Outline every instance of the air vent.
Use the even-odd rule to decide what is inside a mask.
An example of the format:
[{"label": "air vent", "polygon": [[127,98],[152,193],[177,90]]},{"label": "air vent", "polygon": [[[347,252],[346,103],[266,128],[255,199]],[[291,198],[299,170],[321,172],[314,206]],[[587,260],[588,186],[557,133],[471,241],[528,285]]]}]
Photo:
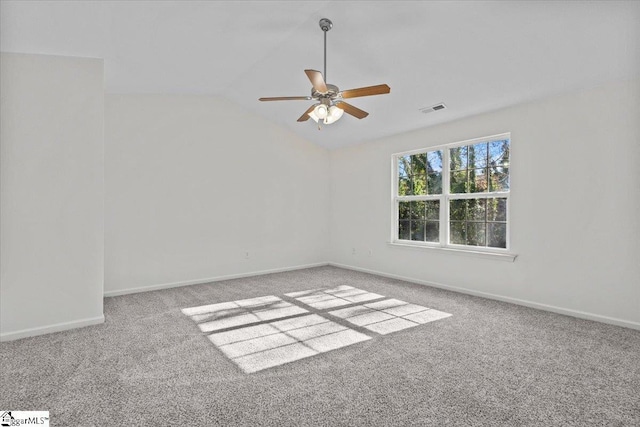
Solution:
[{"label": "air vent", "polygon": [[436,111],[442,110],[446,108],[446,106],[444,103],[440,103],[432,106],[419,109],[422,113],[427,114],[425,113],[430,113]]}]

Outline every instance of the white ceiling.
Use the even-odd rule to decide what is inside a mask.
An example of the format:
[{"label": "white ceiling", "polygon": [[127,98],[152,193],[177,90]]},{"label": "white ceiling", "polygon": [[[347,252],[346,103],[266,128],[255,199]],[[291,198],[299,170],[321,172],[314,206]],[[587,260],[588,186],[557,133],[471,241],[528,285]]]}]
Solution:
[{"label": "white ceiling", "polygon": [[[5,51],[105,58],[106,90],[110,93],[179,93],[220,95],[329,149],[354,144],[568,91],[640,76],[640,1],[503,2],[369,1],[256,1],[252,2],[192,1],[0,1],[0,50]],[[328,35],[327,81],[344,89],[386,83],[392,88],[389,95],[352,99],[350,103],[371,113],[362,121],[346,115],[338,122],[319,131],[313,121],[295,122],[311,103],[307,101],[258,103],[258,96],[308,95],[311,89],[303,69],[323,69],[323,34],[317,23],[323,16],[331,19],[335,25]],[[419,108],[445,102],[449,109],[428,114],[419,113]]]}]

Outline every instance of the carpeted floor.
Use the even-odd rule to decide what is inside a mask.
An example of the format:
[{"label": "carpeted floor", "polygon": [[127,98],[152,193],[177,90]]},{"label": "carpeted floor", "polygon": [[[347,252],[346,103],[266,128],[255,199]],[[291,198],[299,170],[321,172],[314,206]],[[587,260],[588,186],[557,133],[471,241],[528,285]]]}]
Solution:
[{"label": "carpeted floor", "polygon": [[[536,426],[640,426],[640,332],[332,267],[318,268],[109,298],[105,299],[106,324],[0,344],[0,410],[50,410],[51,426],[181,425],[208,426],[431,426],[467,425]],[[353,325],[349,327],[371,338],[248,374],[221,350],[182,309],[272,295],[297,305],[284,294],[316,288],[333,288],[349,286],[447,313],[452,316],[383,335]],[[331,319],[346,326],[344,319]]]}]

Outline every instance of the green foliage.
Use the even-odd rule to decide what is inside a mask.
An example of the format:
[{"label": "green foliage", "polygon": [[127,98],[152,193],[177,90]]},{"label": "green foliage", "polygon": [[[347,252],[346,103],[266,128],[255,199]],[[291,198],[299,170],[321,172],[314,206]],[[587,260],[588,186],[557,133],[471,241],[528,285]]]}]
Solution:
[{"label": "green foliage", "polygon": [[484,246],[506,248],[506,198],[455,199],[450,201],[450,243],[474,246]]},{"label": "green foliage", "polygon": [[506,213],[507,209],[506,206],[506,198],[488,198],[487,201],[487,220],[492,222],[501,221],[506,221]]},{"label": "green foliage", "polygon": [[508,140],[500,140],[498,141],[493,141],[489,143],[489,165],[488,165],[490,174],[489,191],[509,191],[509,155],[510,145]]},{"label": "green foliage", "polygon": [[409,240],[435,242],[439,242],[439,218],[440,200],[421,201],[399,202],[399,223],[398,238],[402,240]]},{"label": "green foliage", "polygon": [[402,196],[436,194],[442,194],[442,151],[433,151],[435,152],[422,153],[404,156],[398,158],[398,194]]},{"label": "green foliage", "polygon": [[458,171],[452,171],[450,174],[450,193],[455,194],[464,193],[468,193],[468,181],[467,170],[460,170]]},{"label": "green foliage", "polygon": [[450,219],[454,221],[465,221],[467,216],[466,217],[467,207],[467,199],[458,199],[456,200],[450,200]]},{"label": "green foliage", "polygon": [[481,143],[468,146],[450,148],[450,193],[455,194],[509,191],[509,140],[499,140],[486,143]]},{"label": "green foliage", "polygon": [[[509,174],[510,140],[498,140],[489,142],[449,148],[449,194],[461,194],[509,191]],[[506,248],[506,197],[486,198],[454,199],[450,201],[449,212],[450,242],[454,244]],[[443,150],[439,150],[398,157],[398,196],[438,195],[442,193],[442,172]],[[399,202],[399,239],[437,242],[439,238],[440,201],[428,201]]]},{"label": "green foliage", "polygon": [[463,146],[459,147],[455,147],[450,149],[450,171],[462,170],[466,170],[468,165],[467,156],[468,150],[468,146]]},{"label": "green foliage", "polygon": [[420,220],[424,220],[426,219],[426,215],[425,202],[423,201],[411,201],[410,204],[410,217],[411,219]]}]

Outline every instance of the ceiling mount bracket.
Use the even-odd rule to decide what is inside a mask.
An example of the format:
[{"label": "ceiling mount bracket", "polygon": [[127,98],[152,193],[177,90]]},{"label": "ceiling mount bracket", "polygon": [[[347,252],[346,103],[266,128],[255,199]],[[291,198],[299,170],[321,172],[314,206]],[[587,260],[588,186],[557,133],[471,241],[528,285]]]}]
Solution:
[{"label": "ceiling mount bracket", "polygon": [[333,25],[331,20],[330,20],[327,18],[322,18],[319,22],[320,27],[325,33],[331,29]]}]

